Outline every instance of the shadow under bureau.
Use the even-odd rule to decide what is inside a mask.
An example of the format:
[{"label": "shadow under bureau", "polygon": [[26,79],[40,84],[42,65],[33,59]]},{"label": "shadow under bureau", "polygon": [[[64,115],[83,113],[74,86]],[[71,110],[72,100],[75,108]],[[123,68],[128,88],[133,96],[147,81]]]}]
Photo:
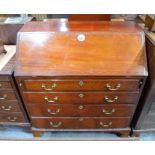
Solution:
[{"label": "shadow under bureau", "polygon": [[128,136],[130,132],[130,124],[147,76],[147,72],[145,52],[145,43],[144,34],[141,29],[131,22],[80,22],[63,20],[52,20],[45,22],[31,22],[26,24],[18,34],[17,51],[17,62],[15,70],[15,77],[29,115],[32,123],[32,131],[35,136],[41,136],[42,131],[89,131],[112,132],[117,133],[123,136]]}]

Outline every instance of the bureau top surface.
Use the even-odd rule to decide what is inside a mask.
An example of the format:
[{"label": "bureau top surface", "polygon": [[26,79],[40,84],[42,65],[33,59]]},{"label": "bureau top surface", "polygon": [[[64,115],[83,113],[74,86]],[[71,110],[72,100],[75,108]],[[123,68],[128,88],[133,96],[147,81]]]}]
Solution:
[{"label": "bureau top surface", "polygon": [[18,35],[17,46],[17,61],[15,71],[15,76],[147,76],[147,72],[145,52],[145,41],[143,32],[135,23],[131,22],[82,22],[62,20],[52,20],[45,22],[31,22],[26,24],[20,31]]},{"label": "bureau top surface", "polygon": [[112,32],[123,32],[134,33],[141,32],[141,28],[140,28],[133,22],[118,22],[112,21],[114,22],[104,21],[69,21],[65,19],[54,19],[43,22],[29,22],[24,25],[20,30],[20,32],[73,32],[77,31],[78,32],[83,31],[90,32],[94,31]]}]

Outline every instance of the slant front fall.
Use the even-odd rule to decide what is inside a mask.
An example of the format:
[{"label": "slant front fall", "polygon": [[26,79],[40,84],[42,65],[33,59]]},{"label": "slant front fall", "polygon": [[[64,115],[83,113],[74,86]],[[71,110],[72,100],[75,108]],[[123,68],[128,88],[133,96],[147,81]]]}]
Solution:
[{"label": "slant front fall", "polygon": [[92,131],[115,132],[127,137],[130,133],[130,127],[133,115],[138,103],[148,73],[147,72],[145,50],[145,43],[144,34],[141,29],[131,22],[85,22],[69,21],[62,19],[57,20],[50,20],[46,22],[35,22],[27,23],[21,30],[18,35],[17,61],[15,71],[16,80],[32,123],[32,129],[34,136],[41,136],[42,131]]}]

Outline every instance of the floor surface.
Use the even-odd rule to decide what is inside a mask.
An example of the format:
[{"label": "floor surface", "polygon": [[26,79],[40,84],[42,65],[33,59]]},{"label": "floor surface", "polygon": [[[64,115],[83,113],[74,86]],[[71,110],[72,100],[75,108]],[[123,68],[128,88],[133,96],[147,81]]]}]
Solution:
[{"label": "floor surface", "polygon": [[127,141],[125,140],[134,141],[140,141],[138,140],[145,141],[154,141],[155,139],[155,133],[142,133],[139,138],[135,137],[121,138],[119,137],[115,134],[106,133],[98,132],[44,132],[41,138],[34,138],[31,132],[29,131],[25,131],[24,129],[17,127],[4,126],[0,126],[0,140],[80,140],[91,140],[104,141],[109,140],[107,141],[114,140],[122,140]]}]

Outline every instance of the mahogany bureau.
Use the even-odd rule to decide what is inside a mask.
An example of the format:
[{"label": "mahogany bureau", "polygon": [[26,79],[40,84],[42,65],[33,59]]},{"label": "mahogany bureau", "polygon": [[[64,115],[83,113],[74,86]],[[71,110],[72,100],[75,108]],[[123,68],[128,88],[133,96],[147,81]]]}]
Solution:
[{"label": "mahogany bureau", "polygon": [[31,22],[26,24],[18,34],[17,51],[17,61],[15,71],[15,77],[29,115],[32,123],[32,131],[35,136],[41,136],[42,131],[89,131],[112,132],[117,133],[123,136],[128,136],[130,132],[130,124],[147,76],[147,72],[145,52],[145,43],[144,34],[140,28],[131,22],[85,22],[69,21],[60,19],[58,20],[52,20],[45,22]]},{"label": "mahogany bureau", "polygon": [[13,57],[5,66],[0,72],[0,125],[16,125],[24,127],[30,126],[27,116],[20,97],[16,86],[15,81],[13,77],[13,70],[15,63],[15,57]]}]

